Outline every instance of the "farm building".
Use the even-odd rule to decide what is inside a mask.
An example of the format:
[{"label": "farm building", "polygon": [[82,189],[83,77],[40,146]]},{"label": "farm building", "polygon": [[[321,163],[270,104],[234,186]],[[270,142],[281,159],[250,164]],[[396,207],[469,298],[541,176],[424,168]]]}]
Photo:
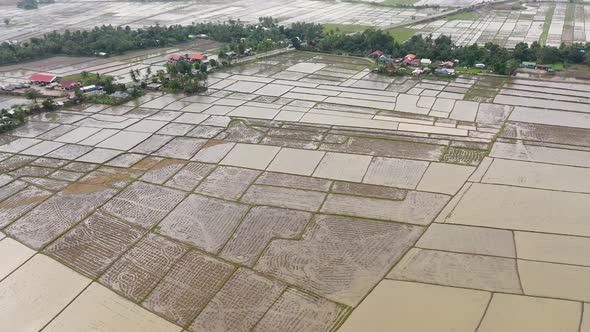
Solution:
[{"label": "farm building", "polygon": [[44,74],[34,74],[29,77],[29,80],[33,83],[41,84],[44,85],[49,84],[53,82],[57,79],[57,76]]},{"label": "farm building", "polygon": [[525,61],[521,63],[521,67],[531,69],[536,69],[537,65],[535,62],[527,62]]},{"label": "farm building", "polygon": [[174,54],[169,56],[168,61],[169,63],[173,63],[184,60],[185,59],[184,56],[176,54]]},{"label": "farm building", "polygon": [[80,88],[80,91],[83,93],[88,93],[96,91],[99,91],[101,88],[98,86],[94,85],[88,85],[90,86],[85,86]]},{"label": "farm building", "polygon": [[540,64],[536,65],[535,69],[548,71],[549,72],[553,72],[554,70],[554,68],[548,65],[545,65]]},{"label": "farm building", "polygon": [[78,87],[78,82],[74,80],[70,80],[62,79],[61,81],[60,79],[59,85],[64,89],[69,91],[74,89],[77,85]]},{"label": "farm building", "polygon": [[188,60],[191,62],[196,62],[201,63],[207,61],[208,58],[207,55],[206,55],[195,53],[188,55]]},{"label": "farm building", "polygon": [[456,64],[452,61],[443,61],[445,62],[441,62],[439,66],[445,68],[453,68],[455,65]]},{"label": "farm building", "polygon": [[368,56],[371,57],[377,58],[384,55],[384,52],[379,50],[377,50],[373,52]]},{"label": "farm building", "polygon": [[421,64],[421,60],[419,59],[413,59],[405,58],[403,61],[403,63],[409,66],[415,67],[419,67]]}]

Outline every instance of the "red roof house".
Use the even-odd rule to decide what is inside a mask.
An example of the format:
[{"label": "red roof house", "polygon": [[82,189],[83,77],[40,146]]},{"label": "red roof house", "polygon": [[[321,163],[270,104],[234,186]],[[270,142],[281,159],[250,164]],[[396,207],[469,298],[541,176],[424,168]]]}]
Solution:
[{"label": "red roof house", "polygon": [[414,60],[416,57],[416,55],[412,54],[408,54],[403,58],[405,59]]},{"label": "red roof house", "polygon": [[74,88],[78,83],[77,81],[73,80],[67,80],[63,79],[58,83],[66,90],[70,90]]},{"label": "red roof house", "polygon": [[188,59],[194,62],[201,62],[205,60],[207,60],[208,57],[206,55],[194,53],[193,54],[189,54]]},{"label": "red roof house", "polygon": [[403,62],[405,64],[409,66],[413,66],[416,67],[420,66],[421,62],[420,59],[411,59],[405,58]]},{"label": "red roof house", "polygon": [[441,67],[446,68],[453,68],[455,64],[454,62],[450,61],[445,61],[440,64]]},{"label": "red roof house", "polygon": [[377,50],[373,52],[372,51],[371,56],[377,57],[381,57],[380,56],[384,55],[384,52],[379,50]]},{"label": "red roof house", "polygon": [[30,76],[29,80],[34,83],[40,83],[47,84],[51,83],[56,80],[57,77],[53,75],[39,74],[34,74]]},{"label": "red roof house", "polygon": [[179,61],[184,60],[184,56],[176,54],[172,54],[174,55],[169,56],[168,61],[171,62],[175,62]]}]

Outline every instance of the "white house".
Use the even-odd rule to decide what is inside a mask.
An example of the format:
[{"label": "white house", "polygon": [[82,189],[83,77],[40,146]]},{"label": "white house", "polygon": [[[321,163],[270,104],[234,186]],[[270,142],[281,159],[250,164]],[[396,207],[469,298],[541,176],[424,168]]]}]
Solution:
[{"label": "white house", "polygon": [[423,66],[430,66],[432,63],[433,62],[429,59],[424,59],[424,58],[420,60],[420,65]]}]

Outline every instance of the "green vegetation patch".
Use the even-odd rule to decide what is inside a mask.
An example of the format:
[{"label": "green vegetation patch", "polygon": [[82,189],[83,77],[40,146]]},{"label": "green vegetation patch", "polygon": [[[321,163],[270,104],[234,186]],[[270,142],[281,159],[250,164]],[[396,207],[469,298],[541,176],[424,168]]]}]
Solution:
[{"label": "green vegetation patch", "polygon": [[351,33],[361,32],[371,27],[369,26],[362,25],[342,24],[323,24],[322,27],[325,33],[328,33],[332,31],[334,33],[348,34]]},{"label": "green vegetation patch", "polygon": [[551,64],[548,64],[548,66],[549,66],[555,70],[561,71],[565,69],[566,67],[567,66],[563,63],[555,63]]},{"label": "green vegetation patch", "polygon": [[463,148],[455,147],[451,147],[441,156],[440,161],[450,163],[464,165],[477,166],[483,159],[486,155],[486,150],[479,150]]},{"label": "green vegetation patch", "polygon": [[545,20],[544,22],[543,31],[540,38],[540,44],[544,46],[546,42],[548,35],[549,30],[552,20],[554,13],[555,7],[555,3],[551,4],[546,14]]},{"label": "green vegetation patch", "polygon": [[388,30],[389,34],[398,42],[402,42],[407,40],[411,38],[417,31],[416,29],[407,28],[403,27],[397,27],[399,28],[395,28]]},{"label": "green vegetation patch", "polygon": [[480,69],[472,67],[463,68],[465,67],[463,67],[459,66],[455,68],[455,71],[457,75],[462,74],[468,74],[475,75],[487,72],[488,70],[484,69]]},{"label": "green vegetation patch", "polygon": [[565,25],[569,25],[573,26],[575,19],[576,4],[574,3],[568,3],[566,9],[565,18],[565,22],[564,20]]},{"label": "green vegetation patch", "polygon": [[452,14],[448,16],[447,15],[447,20],[457,20],[472,21],[476,21],[481,17],[481,13],[476,11],[471,11],[467,12],[463,12]]},{"label": "green vegetation patch", "polygon": [[[62,79],[67,80],[71,80],[80,81],[82,78],[83,77],[83,73],[77,73],[79,74],[74,74],[62,77]],[[97,75],[94,73],[84,73],[84,76],[89,75]]]},{"label": "green vegetation patch", "polygon": [[499,92],[506,83],[508,79],[504,76],[496,76],[487,75],[483,76],[478,76],[478,78],[472,86],[467,91],[464,96],[464,100],[467,100],[481,102],[493,102],[494,99]]},{"label": "green vegetation patch", "polygon": [[107,95],[92,95],[94,96],[89,96],[85,98],[85,101],[89,103],[95,104],[114,105],[120,105],[129,101],[134,98],[130,96],[126,98],[115,98],[111,96]]},{"label": "green vegetation patch", "polygon": [[474,101],[481,102],[492,102],[495,97],[498,93],[498,91],[492,89],[488,89],[480,87],[471,87],[464,96],[464,100]]},{"label": "green vegetation patch", "polygon": [[113,82],[114,78],[109,75],[102,75],[98,73],[82,72],[78,74],[69,75],[62,78],[64,80],[73,80],[79,82],[84,86],[91,85],[105,85]]},{"label": "green vegetation patch", "polygon": [[567,44],[572,42],[574,37],[574,29],[575,19],[576,3],[568,3],[566,8],[564,24],[561,39],[561,41]]}]

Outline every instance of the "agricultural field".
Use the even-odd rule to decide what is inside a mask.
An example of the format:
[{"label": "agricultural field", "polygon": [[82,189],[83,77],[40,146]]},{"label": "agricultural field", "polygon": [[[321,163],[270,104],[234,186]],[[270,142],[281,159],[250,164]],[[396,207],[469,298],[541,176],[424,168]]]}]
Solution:
[{"label": "agricultural field", "polygon": [[[120,106],[83,104],[31,117],[28,124],[0,136],[0,295],[0,322],[9,331],[84,331],[99,327],[106,331],[384,331],[476,331],[577,331],[587,329],[590,295],[587,284],[590,273],[590,229],[586,224],[590,195],[590,83],[585,80],[555,76],[537,77],[461,76],[450,79],[390,77],[373,74],[370,60],[292,51],[223,69],[209,76],[209,92],[190,96],[152,92]],[[11,67],[7,75],[16,78],[41,65],[48,72],[94,71],[124,65],[158,66],[167,50],[159,54],[134,54],[125,59],[102,59],[86,68],[78,59],[58,58]],[[0,104],[23,103],[11,97],[1,97]]]},{"label": "agricultural field", "polygon": [[440,9],[430,8],[421,9],[380,6],[363,3],[357,3],[307,0],[301,1],[276,0],[268,1],[242,0],[238,1],[222,0],[224,1],[207,1],[196,3],[189,1],[151,2],[130,2],[108,1],[97,3],[92,1],[82,2],[59,1],[55,4],[41,5],[38,10],[25,11],[13,5],[0,5],[0,23],[5,18],[9,18],[11,22],[0,29],[0,42],[10,40],[23,40],[55,30],[61,31],[65,30],[90,29],[100,25],[129,26],[134,29],[158,24],[163,25],[171,25],[176,24],[189,25],[193,22],[209,22],[226,21],[232,19],[250,23],[258,22],[258,17],[269,16],[279,19],[282,25],[301,21],[312,23],[330,23],[334,24],[385,27],[425,17],[440,12]]},{"label": "agricultural field", "polygon": [[510,48],[520,42],[540,41],[551,46],[557,46],[562,42],[584,42],[590,40],[590,7],[583,3],[549,2],[527,2],[521,10],[510,9],[510,5],[506,5],[449,15],[411,25],[413,21],[419,21],[457,7],[473,5],[479,1],[420,0],[413,5],[426,7],[412,8],[411,3],[350,1],[341,2],[306,0],[297,2],[282,0],[260,2],[251,0],[230,1],[223,0],[194,3],[187,1],[159,2],[129,2],[107,1],[101,3],[60,1],[54,4],[42,5],[37,10],[27,11],[17,8],[12,4],[0,4],[0,20],[9,19],[0,31],[0,41],[20,41],[52,31],[90,29],[100,25],[129,26],[134,29],[154,25],[190,24],[194,22],[210,22],[238,20],[249,23],[257,22],[259,17],[272,16],[282,24],[287,25],[300,21],[327,24],[326,31],[338,29],[345,33],[353,33],[370,27],[383,28],[405,29],[404,38],[413,30],[418,33],[436,36],[443,34],[451,36],[458,45],[464,45],[491,41]]},{"label": "agricultural field", "polygon": [[398,28],[389,29],[388,31],[393,38],[397,41],[402,42],[410,38],[415,34],[417,30],[409,28],[401,27],[396,27]]},{"label": "agricultural field", "polygon": [[474,43],[483,44],[487,42],[493,42],[508,48],[514,47],[517,43],[522,42],[530,44],[535,41],[539,41],[548,46],[558,46],[563,42],[568,43],[579,42],[584,43],[590,40],[590,6],[579,3],[553,2],[543,2],[539,3],[526,3],[523,10],[484,9],[473,12],[455,14],[435,21],[409,26],[424,35],[432,34],[433,38],[442,35],[449,35],[457,45],[469,45]]}]

